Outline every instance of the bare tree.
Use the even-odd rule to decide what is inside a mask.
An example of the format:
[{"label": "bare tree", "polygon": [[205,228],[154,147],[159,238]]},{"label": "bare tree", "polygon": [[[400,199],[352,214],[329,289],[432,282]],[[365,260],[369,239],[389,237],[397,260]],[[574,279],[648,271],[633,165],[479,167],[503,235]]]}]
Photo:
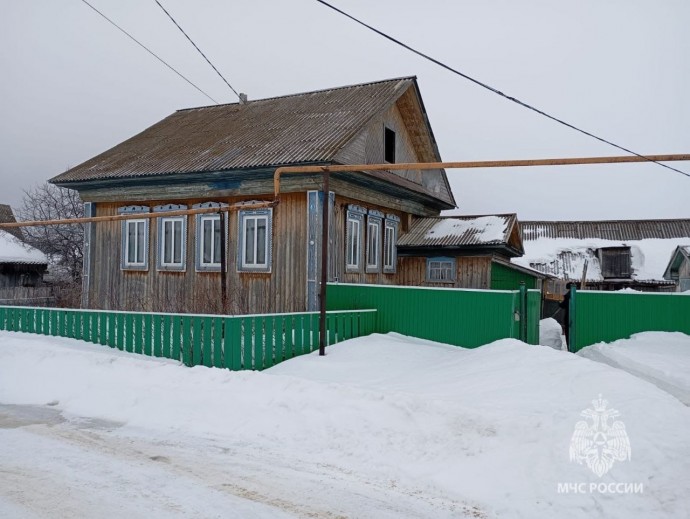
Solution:
[{"label": "bare tree", "polygon": [[[23,227],[24,241],[42,251],[49,257],[52,270],[66,281],[77,283],[81,281],[83,253],[84,227],[80,224],[69,224],[31,227]],[[83,204],[77,192],[46,183],[37,186],[30,190],[25,190],[22,205],[17,212],[19,219],[23,221],[44,220],[53,220],[83,217]]]}]

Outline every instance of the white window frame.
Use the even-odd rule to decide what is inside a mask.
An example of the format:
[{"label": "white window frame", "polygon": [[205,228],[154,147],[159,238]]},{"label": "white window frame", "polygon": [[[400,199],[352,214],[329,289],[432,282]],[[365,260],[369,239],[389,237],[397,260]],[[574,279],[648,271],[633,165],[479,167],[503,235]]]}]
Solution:
[{"label": "white window frame", "polygon": [[367,218],[367,225],[366,242],[367,246],[366,255],[366,273],[376,273],[381,270],[382,252],[382,217],[369,214]]},{"label": "white window frame", "polygon": [[[261,272],[270,273],[272,266],[272,231],[273,209],[268,207],[268,209],[248,210],[240,211],[238,221],[237,272]],[[249,222],[254,222],[254,232],[252,237],[252,241],[254,256],[250,261],[247,261],[247,227]],[[264,253],[264,262],[257,262],[260,242],[259,240],[258,225],[260,221],[265,221],[265,233],[263,241]]]},{"label": "white window frame", "polygon": [[[457,280],[456,269],[456,259],[451,257],[435,257],[431,258],[427,258],[426,273],[426,280],[431,283],[453,283]],[[449,276],[445,277],[443,275],[446,270]]]},{"label": "white window frame", "polygon": [[391,216],[387,216],[384,225],[383,256],[383,273],[395,273],[397,269],[397,253],[398,221],[391,218]]},{"label": "white window frame", "polygon": [[[213,222],[211,228],[211,242],[210,246],[211,254],[211,260],[214,259],[215,248],[216,222],[218,222],[218,227],[220,228],[221,219],[219,214],[197,214],[196,242],[197,246],[196,248],[197,254],[196,267],[198,271],[220,271],[221,268],[222,250],[220,252],[220,256],[217,261],[204,261],[204,250],[205,246],[204,231],[204,223],[208,221]],[[221,228],[220,232],[224,232]],[[222,246],[222,238],[221,243]]]},{"label": "white window frame", "polygon": [[[149,242],[149,218],[134,218],[121,221],[121,270],[132,270],[143,271],[148,270]],[[145,206],[129,206],[118,208],[118,214],[125,214],[143,213],[148,212],[149,208]],[[130,226],[135,226],[135,240],[133,245],[129,237],[129,230]],[[140,232],[139,228],[143,234],[143,250],[140,251],[139,246],[140,240],[137,238]],[[129,260],[130,247],[134,246],[134,251],[135,261]],[[141,251],[141,261],[137,260],[140,256]]]},{"label": "white window frame", "polygon": [[[164,271],[184,271],[186,268],[186,251],[187,241],[186,237],[187,227],[187,216],[175,216],[173,217],[162,217],[158,218],[158,245],[157,249],[158,255],[157,269]],[[171,251],[172,261],[165,261],[166,245],[167,247],[165,228],[167,224],[172,225],[171,242]],[[180,260],[175,262],[175,246],[179,239],[180,245]],[[179,223],[180,232],[179,237],[176,237],[175,228]]]},{"label": "white window frame", "polygon": [[351,209],[348,209],[346,217],[346,249],[345,254],[346,272],[355,273],[361,272],[362,266],[362,255],[364,215],[363,212]]}]

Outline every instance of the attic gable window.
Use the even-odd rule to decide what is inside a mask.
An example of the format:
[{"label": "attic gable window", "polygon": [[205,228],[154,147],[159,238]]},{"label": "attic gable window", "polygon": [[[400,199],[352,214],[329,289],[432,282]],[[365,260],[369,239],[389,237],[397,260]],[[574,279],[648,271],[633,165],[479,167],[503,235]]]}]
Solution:
[{"label": "attic gable window", "polygon": [[267,209],[239,211],[239,215],[238,271],[265,272],[271,272],[272,232],[272,209]]},{"label": "attic gable window", "polygon": [[[133,219],[123,220],[121,227],[121,270],[148,270],[149,218]],[[149,212],[149,207],[145,206],[126,206],[118,209],[118,214],[128,214],[145,213]]]},{"label": "attic gable window", "polygon": [[599,249],[602,275],[604,279],[627,279],[631,277],[631,258],[630,247],[609,247]]},{"label": "attic gable window", "polygon": [[391,164],[396,162],[396,132],[388,127],[384,127],[384,161]]}]

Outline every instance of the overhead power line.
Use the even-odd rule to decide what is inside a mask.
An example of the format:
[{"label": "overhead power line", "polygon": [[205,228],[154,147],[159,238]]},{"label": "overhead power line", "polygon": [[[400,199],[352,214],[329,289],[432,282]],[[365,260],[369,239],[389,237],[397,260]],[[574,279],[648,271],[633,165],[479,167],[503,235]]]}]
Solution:
[{"label": "overhead power line", "polygon": [[431,62],[441,67],[474,83],[479,86],[492,92],[523,107],[533,111],[558,123],[590,137],[641,158],[690,178],[690,174],[657,161],[619,145],[573,125],[514,97],[507,95],[499,90],[464,73],[412,47],[334,6],[323,0],[315,0],[318,2],[398,45]]},{"label": "overhead power line", "polygon": [[86,0],[81,1],[93,10],[127,36],[154,57],[171,70],[206,97],[216,104],[220,104],[219,103],[199,87],[152,51],[134,37]]},{"label": "overhead power line", "polygon": [[213,64],[195,43],[172,16],[163,6],[158,0],[154,0],[163,11],[174,24],[201,55],[219,76],[238,98],[240,98],[239,94]]}]

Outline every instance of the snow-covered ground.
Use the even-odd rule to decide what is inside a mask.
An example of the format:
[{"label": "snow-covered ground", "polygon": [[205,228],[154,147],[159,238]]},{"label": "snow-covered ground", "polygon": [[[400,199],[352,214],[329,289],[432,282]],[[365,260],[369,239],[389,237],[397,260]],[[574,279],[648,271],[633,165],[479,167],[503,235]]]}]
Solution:
[{"label": "snow-covered ground", "polygon": [[540,320],[539,331],[539,344],[559,350],[567,350],[562,328],[559,322],[552,318],[548,318]]},{"label": "snow-covered ground", "polygon": [[584,348],[577,353],[581,356],[617,367],[652,383],[676,397],[690,407],[690,336],[680,333],[645,332],[636,334],[629,339],[621,340],[610,343],[601,343]]},{"label": "snow-covered ground", "polygon": [[[236,373],[203,367],[187,368],[167,360],[146,358],[72,340],[0,331],[0,517],[147,517],[200,517],[517,518],[689,518],[687,483],[690,472],[690,409],[659,388],[621,370],[568,353],[507,340],[470,350],[388,334],[351,340],[329,348],[326,358],[308,354],[261,373]],[[632,453],[600,477],[585,465],[570,460],[571,439],[582,414],[600,395],[620,413],[614,420],[624,423]]]}]

